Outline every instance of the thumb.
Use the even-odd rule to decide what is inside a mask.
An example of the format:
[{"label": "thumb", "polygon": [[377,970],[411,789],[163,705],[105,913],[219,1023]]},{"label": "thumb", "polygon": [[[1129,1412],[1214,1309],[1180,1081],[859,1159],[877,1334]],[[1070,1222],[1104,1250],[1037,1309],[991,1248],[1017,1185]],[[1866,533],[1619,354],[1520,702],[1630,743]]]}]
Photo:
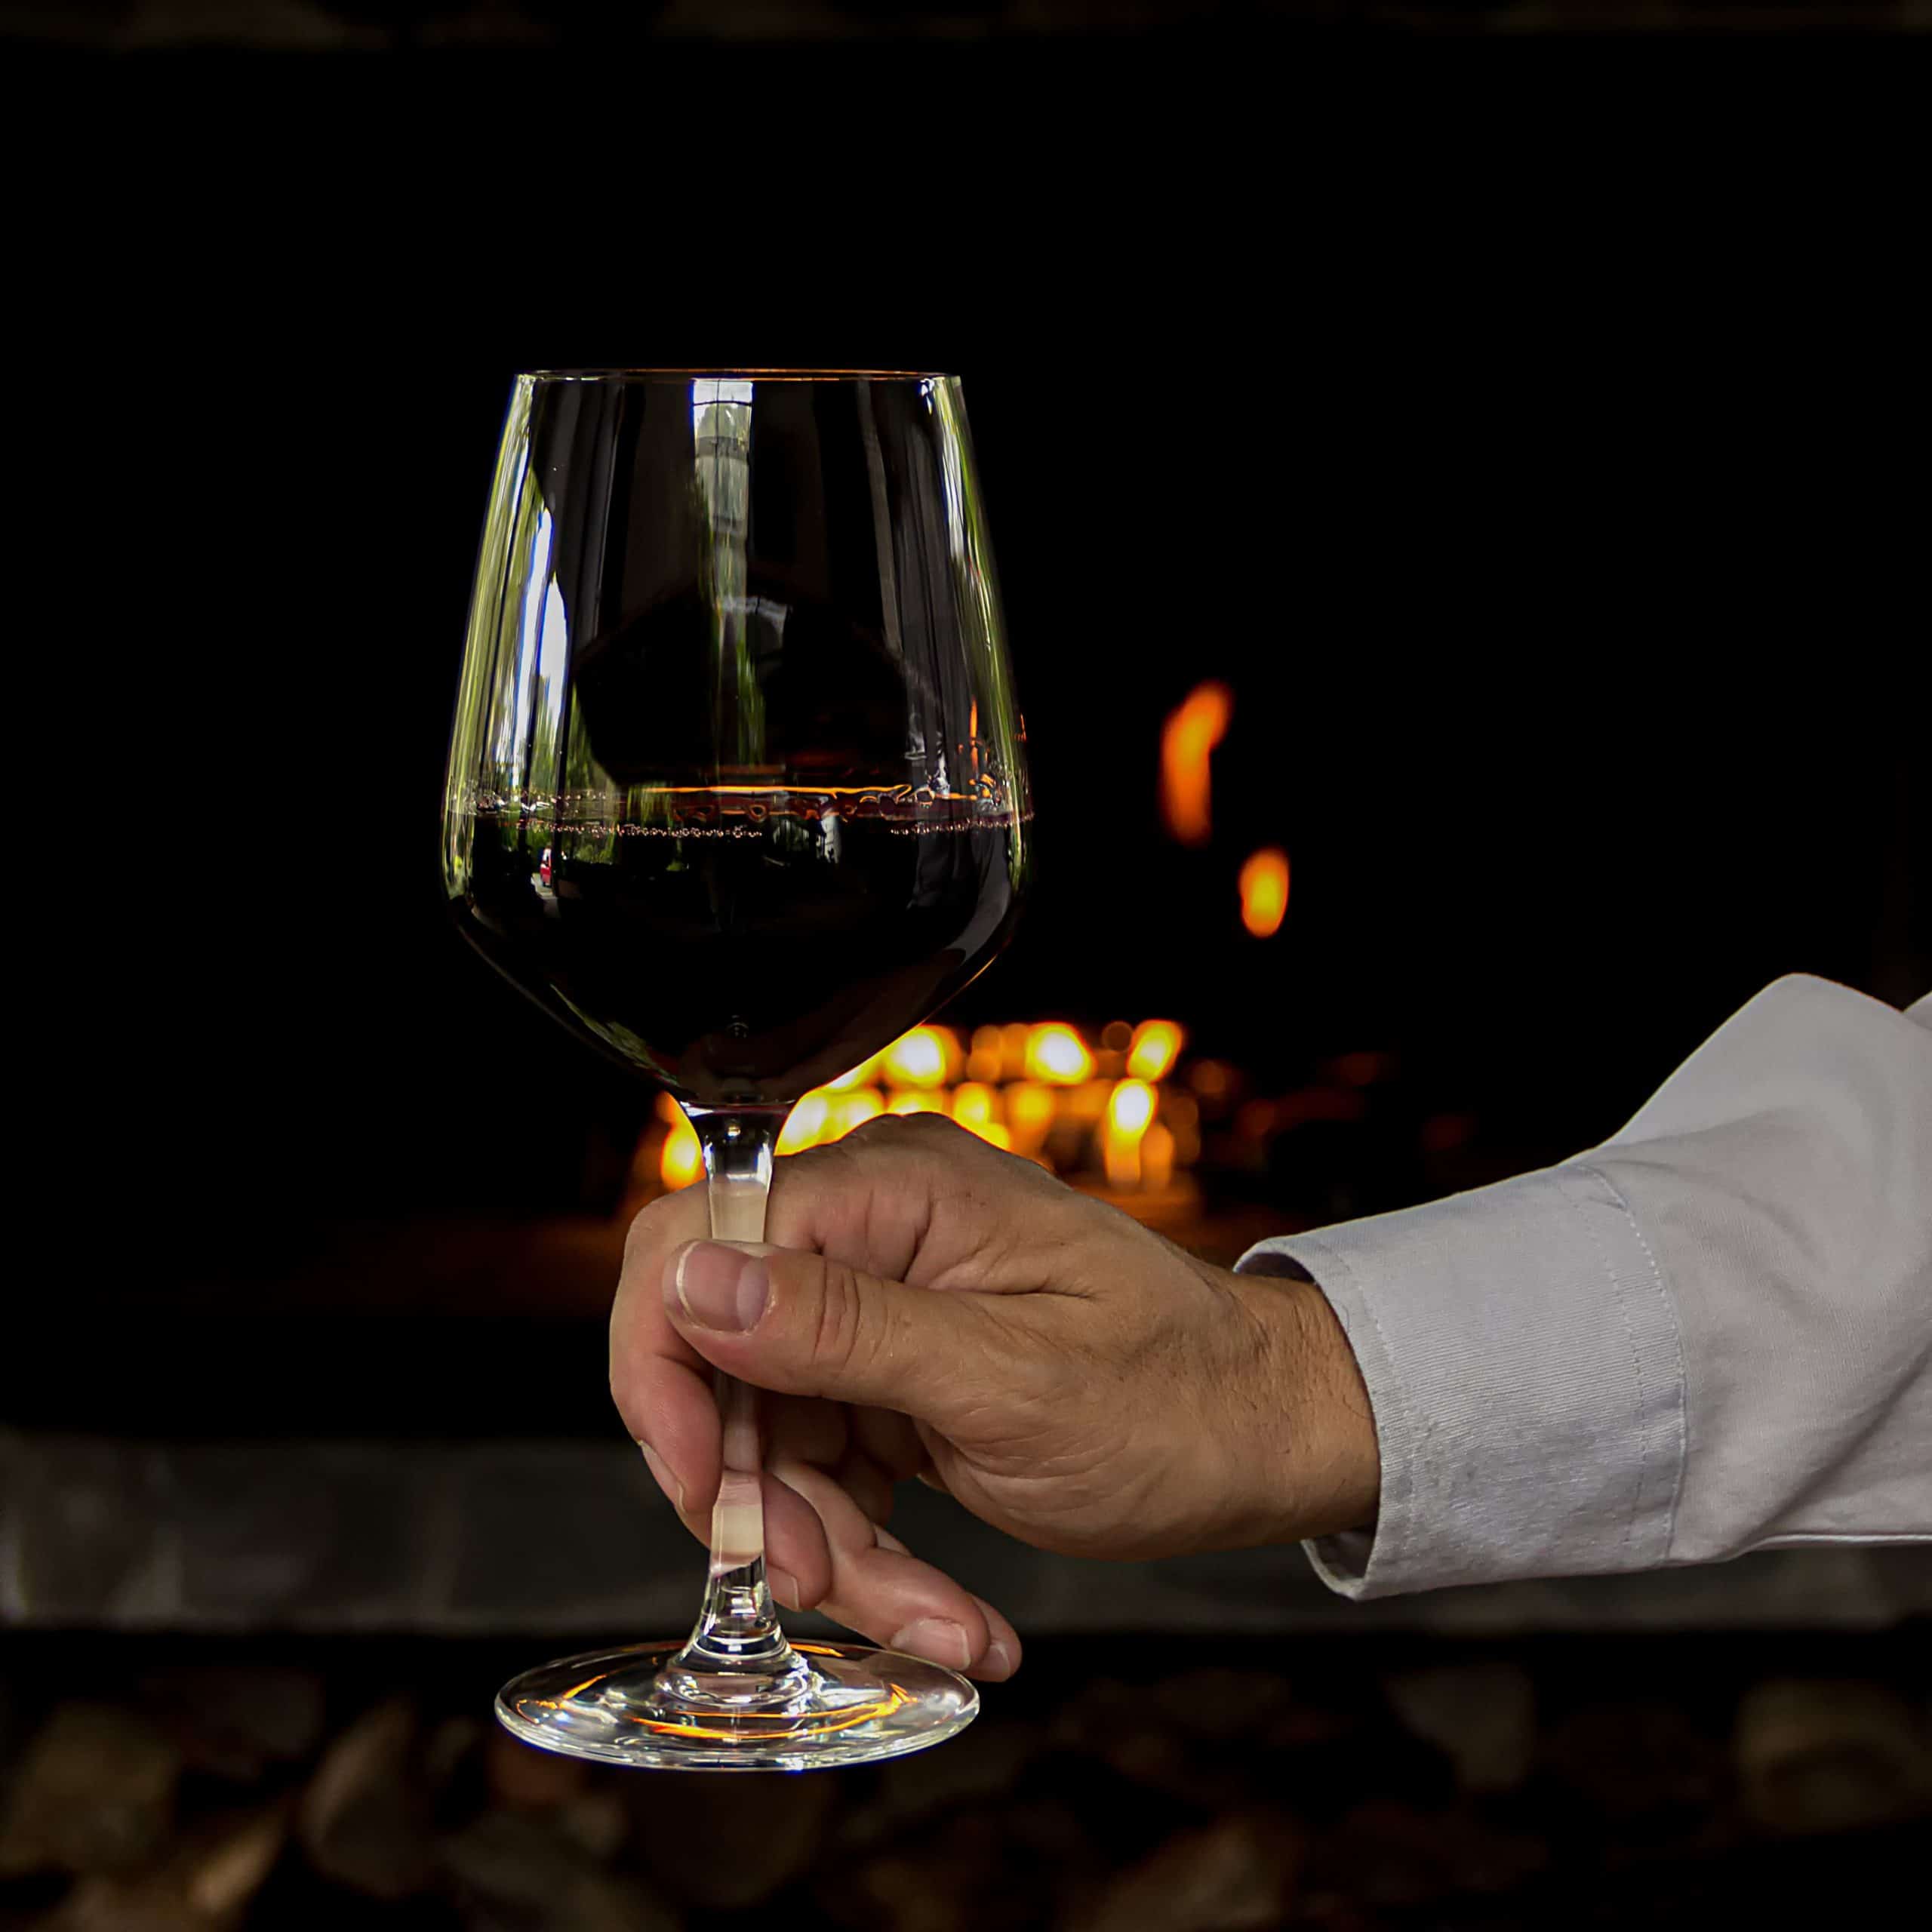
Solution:
[{"label": "thumb", "polygon": [[697,1241],[676,1250],[666,1260],[662,1289],[669,1321],[690,1344],[718,1368],[768,1389],[882,1407],[936,1420],[959,1391],[961,1365],[1006,1352],[998,1324],[976,1299],[954,1291],[914,1288],[867,1274],[820,1255],[752,1244]]}]

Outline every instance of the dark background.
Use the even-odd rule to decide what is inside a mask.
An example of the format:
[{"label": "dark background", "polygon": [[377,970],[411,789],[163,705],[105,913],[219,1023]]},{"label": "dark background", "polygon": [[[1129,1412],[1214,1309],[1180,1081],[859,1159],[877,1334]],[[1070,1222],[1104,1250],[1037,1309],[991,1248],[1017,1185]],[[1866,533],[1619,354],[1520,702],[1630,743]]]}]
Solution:
[{"label": "dark background", "polygon": [[[103,1700],[297,1734],[263,1777],[192,1770],[180,1799],[191,1834],[227,1808],[290,1799],[395,1693],[408,1765],[380,1764],[372,1807],[428,1890],[391,1903],[309,1845],[277,1862],[249,1922],[559,1923],[589,1903],[534,1755],[483,1737],[490,1689],[613,1576],[672,1577],[692,1552],[622,1487],[568,1495],[550,1464],[574,1433],[628,1457],[604,1389],[602,1334],[623,1154],[651,1097],[623,1084],[493,979],[448,928],[434,860],[441,761],[498,424],[513,371],[549,365],[874,365],[964,375],[1035,761],[1038,894],[1011,953],[955,1017],[1186,1020],[1203,1047],[1293,1088],[1329,1055],[1395,1055],[1394,1095],[1346,1146],[1304,1127],[1270,1178],[1284,1214],[1419,1198],[1415,1125],[1432,1114],[1475,1121],[1465,1174],[1507,1174],[1560,1158],[1614,1131],[1700,1040],[1782,973],[1810,971],[1901,1004],[1932,988],[1932,783],[1926,755],[1927,43],[1909,5],[1727,0],[964,0],[944,9],[592,0],[0,0],[16,1123],[0,1494],[27,1623],[0,1671],[0,1787],[33,1749],[42,1716]],[[741,1781],[765,1794],[754,1829],[705,1780],[629,1780],[605,1870],[682,1898],[695,1877],[749,1872],[793,1924],[1035,1923],[1072,1871],[1225,1847],[1224,1826],[1304,1856],[1297,1923],[1492,1927],[1571,1923],[1767,1925],[1916,1881],[1926,1773],[1923,1601],[1908,1552],[1777,1552],[1697,1579],[1529,1586],[1478,1620],[1454,1594],[1362,1611],[1343,1636],[1301,1577],[1280,1636],[1147,1634],[1179,1604],[1205,1622],[1252,1574],[1226,1565],[1151,1582],[1111,1567],[1041,1582],[1029,1555],[953,1515],[916,1544],[1003,1601],[1059,1607],[962,1740],[874,1778]],[[1235,694],[1217,758],[1217,841],[1178,853],[1159,832],[1161,722],[1208,676]],[[1241,857],[1280,842],[1294,864],[1286,927],[1265,943],[1235,918]],[[1458,1791],[1461,1743],[1521,1693],[1517,1783]],[[0,1881],[0,1922],[100,1903],[57,1871]],[[435,1435],[483,1449],[454,1570]],[[106,1752],[88,1798],[122,1849],[140,1820]],[[1078,1626],[1106,1601],[1151,1620],[1112,1640]],[[1451,1692],[1451,1734],[1416,1718],[1416,1687]]]},{"label": "dark background", "polygon": [[[535,35],[438,35],[454,9],[352,8],[334,51],[139,43],[129,8],[78,9],[58,35],[15,21],[2,88],[21,346],[10,371],[17,725],[29,749],[14,871],[33,980],[20,1048],[38,1066],[36,1199],[69,1241],[61,1304],[276,1268],[332,1218],[568,1209],[583,1198],[587,1144],[622,1147],[650,1104],[502,989],[446,928],[432,858],[441,767],[475,543],[510,375],[521,368],[607,363],[937,367],[965,376],[1036,768],[1039,887],[1022,937],[956,1017],[1174,1016],[1278,1087],[1326,1054],[1392,1049],[1426,1109],[1469,1112],[1499,1168],[1552,1160],[1613,1132],[1700,1038],[1777,974],[1817,971],[1902,1004],[1931,985],[1925,762],[1927,306],[1919,289],[1926,41],[1909,34],[1482,32],[1522,9],[1224,8],[1130,34],[1069,8],[1056,31],[1013,32],[998,9],[851,17],[802,39],[605,34],[586,10],[521,9]],[[1180,855],[1160,838],[1154,783],[1162,715],[1204,676],[1233,688],[1211,852]],[[1240,933],[1232,875],[1260,843],[1285,844],[1295,869],[1288,924],[1265,945]]]}]

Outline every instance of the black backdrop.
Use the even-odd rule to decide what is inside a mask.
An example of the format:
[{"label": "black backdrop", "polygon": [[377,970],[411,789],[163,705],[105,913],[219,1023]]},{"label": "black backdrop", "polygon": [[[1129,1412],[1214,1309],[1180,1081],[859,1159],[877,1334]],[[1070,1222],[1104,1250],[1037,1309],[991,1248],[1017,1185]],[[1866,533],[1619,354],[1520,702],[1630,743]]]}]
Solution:
[{"label": "black backdrop", "polygon": [[[329,1216],[566,1202],[590,1119],[618,1134],[648,1105],[502,991],[445,930],[432,867],[436,798],[473,551],[509,377],[519,367],[605,363],[928,365],[965,375],[1037,768],[1041,888],[1023,938],[964,1004],[966,1018],[1174,1013],[1280,1080],[1323,1053],[1395,1047],[1436,1106],[1475,1110],[1495,1146],[1549,1160],[1611,1131],[1702,1034],[1779,972],[1818,971],[1902,1002],[1928,982],[1924,548],[1927,312],[1910,274],[1922,163],[1906,118],[1927,63],[1913,42],[1456,43],[1220,33],[1180,37],[842,47],[642,46],[622,55],[17,56],[5,75],[19,319],[31,334],[10,368],[16,726],[27,748],[14,879],[32,977],[17,1011],[37,1089],[41,1201],[68,1203],[76,1284],[165,1282],[241,1258],[272,1275],[276,1245]],[[1162,713],[1203,675],[1234,688],[1214,853],[1182,865],[1157,838],[1153,768]],[[1289,926],[1265,949],[1239,937],[1229,880],[1243,850],[1279,839],[1296,866]]]}]

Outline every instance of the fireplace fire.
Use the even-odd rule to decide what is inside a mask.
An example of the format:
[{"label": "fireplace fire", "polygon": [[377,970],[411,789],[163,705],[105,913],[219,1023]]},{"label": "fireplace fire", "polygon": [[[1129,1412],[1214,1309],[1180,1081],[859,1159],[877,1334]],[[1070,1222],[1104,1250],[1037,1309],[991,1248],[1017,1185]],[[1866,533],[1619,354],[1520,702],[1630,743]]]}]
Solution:
[{"label": "fireplace fire", "polygon": [[[1062,1020],[980,1026],[968,1036],[948,1026],[917,1026],[858,1067],[799,1100],[777,1143],[781,1155],[832,1143],[881,1115],[941,1114],[993,1145],[1035,1161],[1058,1176],[1143,1208],[1171,1208],[1196,1198],[1189,1171],[1201,1154],[1201,1106],[1181,1065],[1186,1030],[1175,1021],[1153,1018],[1134,1025],[1116,1021],[1091,1035]],[[658,1121],[639,1149],[639,1177],[648,1192],[673,1191],[694,1183],[702,1172],[697,1139],[675,1102],[666,1094],[658,1101]],[[1217,1091],[1218,1068],[1206,1062],[1208,1088]]]}]

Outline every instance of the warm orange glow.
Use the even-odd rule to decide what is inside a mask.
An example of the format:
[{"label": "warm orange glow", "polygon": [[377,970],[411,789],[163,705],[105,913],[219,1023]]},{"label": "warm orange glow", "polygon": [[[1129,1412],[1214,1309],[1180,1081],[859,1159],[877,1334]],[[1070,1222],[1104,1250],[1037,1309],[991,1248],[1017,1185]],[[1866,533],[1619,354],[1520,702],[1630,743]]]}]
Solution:
[{"label": "warm orange glow", "polygon": [[675,1121],[668,1128],[660,1159],[660,1179],[666,1190],[679,1190],[697,1180],[703,1172],[702,1153],[696,1134],[680,1110]]},{"label": "warm orange glow", "polygon": [[1176,1137],[1158,1121],[1150,1126],[1140,1143],[1141,1183],[1143,1189],[1152,1191],[1165,1189],[1171,1183],[1177,1149]]},{"label": "warm orange glow", "polygon": [[1162,812],[1171,835],[1182,844],[1205,844],[1211,834],[1210,755],[1224,736],[1232,713],[1232,694],[1225,685],[1211,681],[1197,687],[1165,721],[1161,743]]},{"label": "warm orange glow", "polygon": [[[1160,1192],[1201,1155],[1201,1109],[1186,1087],[1174,1085],[1187,1035],[1178,1022],[1112,1022],[1091,1038],[1066,1021],[978,1026],[971,1034],[944,1026],[918,1026],[838,1079],[807,1092],[794,1106],[780,1131],[775,1151],[789,1157],[835,1142],[879,1115],[940,1115],[997,1146],[1061,1173],[1078,1171],[1099,1156],[1112,1184],[1124,1191]],[[670,1094],[660,1093],[654,1106],[663,1131],[639,1151],[663,1191],[681,1189],[703,1178],[702,1152],[692,1127]],[[1215,1062],[1190,1062],[1185,1078],[1203,1096],[1239,1097],[1227,1069]],[[1324,1069],[1355,1074],[1354,1060]]]},{"label": "warm orange glow", "polygon": [[1124,1079],[1115,1087],[1108,1104],[1108,1124],[1112,1132],[1138,1138],[1149,1126],[1155,1111],[1155,1096],[1152,1087],[1140,1079]]},{"label": "warm orange glow", "polygon": [[1025,1077],[1026,1052],[1032,1031],[1024,1023],[1011,1023],[1000,1029],[1000,1047],[1001,1059],[1001,1078],[1011,1081]]},{"label": "warm orange glow", "polygon": [[945,1100],[942,1095],[928,1091],[910,1090],[897,1093],[888,1103],[887,1112],[893,1115],[901,1116],[921,1113],[944,1114],[946,1110]]},{"label": "warm orange glow", "polygon": [[1250,933],[1260,939],[1274,935],[1283,922],[1288,901],[1290,873],[1287,857],[1280,849],[1270,848],[1256,851],[1243,865],[1238,879],[1243,923]]},{"label": "warm orange glow", "polygon": [[1164,1020],[1148,1020],[1134,1029],[1128,1053],[1126,1070],[1129,1075],[1146,1081],[1158,1081],[1171,1070],[1185,1041],[1185,1031],[1176,1023]]},{"label": "warm orange glow", "polygon": [[981,1026],[973,1031],[970,1053],[966,1063],[967,1077],[971,1079],[995,1083],[1003,1077],[1003,1057],[1001,1029],[992,1026]]},{"label": "warm orange glow", "polygon": [[882,1055],[875,1055],[826,1084],[823,1091],[835,1094],[848,1093],[870,1083],[876,1075]]},{"label": "warm orange glow", "polygon": [[829,1095],[827,1130],[821,1137],[827,1141],[838,1139],[884,1112],[886,1098],[877,1088],[868,1088]]},{"label": "warm orange glow", "polygon": [[819,1144],[824,1137],[829,1115],[829,1097],[823,1089],[809,1093],[800,1099],[789,1116],[776,1143],[776,1153],[784,1155],[801,1152]]},{"label": "warm orange glow", "polygon": [[961,1125],[976,1129],[994,1121],[997,1097],[994,1089],[982,1083],[970,1082],[961,1084],[952,1095],[952,1117]]},{"label": "warm orange glow", "polygon": [[1104,1079],[1090,1079],[1063,1094],[1062,1101],[1069,1117],[1078,1123],[1095,1126],[1103,1118],[1112,1091],[1112,1083]]},{"label": "warm orange glow", "polygon": [[1146,1081],[1129,1078],[1118,1082],[1109,1099],[1103,1138],[1103,1162],[1109,1186],[1131,1189],[1142,1183],[1141,1143],[1152,1121],[1156,1103],[1154,1090]]},{"label": "warm orange glow", "polygon": [[1029,1078],[1057,1085],[1074,1085],[1088,1078],[1093,1069],[1093,1057],[1076,1032],[1071,1027],[1059,1022],[1033,1026],[1026,1038],[1024,1057],[1025,1071]]},{"label": "warm orange glow", "polygon": [[1051,1088],[1035,1081],[1015,1082],[1004,1091],[1006,1123],[1013,1150],[1030,1155],[1042,1144],[1051,1128],[1055,1112],[1055,1099]]},{"label": "warm orange glow", "polygon": [[948,1030],[930,1026],[915,1027],[891,1044],[879,1058],[886,1082],[896,1088],[933,1088],[943,1084],[950,1065],[957,1062],[958,1043]]}]

